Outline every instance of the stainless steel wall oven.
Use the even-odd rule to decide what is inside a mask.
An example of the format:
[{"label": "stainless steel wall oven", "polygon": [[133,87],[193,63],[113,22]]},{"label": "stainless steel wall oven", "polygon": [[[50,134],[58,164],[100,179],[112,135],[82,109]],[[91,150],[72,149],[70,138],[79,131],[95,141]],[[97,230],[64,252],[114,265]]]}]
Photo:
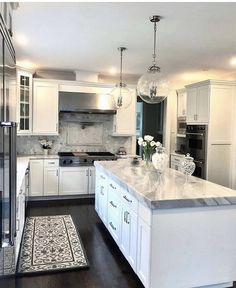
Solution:
[{"label": "stainless steel wall oven", "polygon": [[206,162],[207,154],[206,156],[207,146],[207,126],[205,125],[187,125],[186,130],[186,152],[191,154],[190,155],[194,158],[195,165],[196,163],[196,168],[194,173],[193,175],[200,178],[205,179],[206,177]]}]

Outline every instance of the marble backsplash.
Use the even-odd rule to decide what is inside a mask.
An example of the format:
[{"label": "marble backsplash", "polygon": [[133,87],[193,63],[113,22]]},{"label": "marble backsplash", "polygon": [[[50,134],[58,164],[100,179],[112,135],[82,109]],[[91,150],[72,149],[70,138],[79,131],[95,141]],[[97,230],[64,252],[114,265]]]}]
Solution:
[{"label": "marble backsplash", "polygon": [[113,115],[103,114],[89,114],[67,113],[61,113],[59,121],[59,136],[17,136],[17,152],[19,155],[38,154],[43,154],[43,150],[38,141],[42,139],[53,140],[53,146],[49,154],[56,154],[60,151],[109,151],[115,154],[121,146],[125,147],[128,154],[131,153],[132,145],[132,137],[115,137],[111,136],[113,127]]}]

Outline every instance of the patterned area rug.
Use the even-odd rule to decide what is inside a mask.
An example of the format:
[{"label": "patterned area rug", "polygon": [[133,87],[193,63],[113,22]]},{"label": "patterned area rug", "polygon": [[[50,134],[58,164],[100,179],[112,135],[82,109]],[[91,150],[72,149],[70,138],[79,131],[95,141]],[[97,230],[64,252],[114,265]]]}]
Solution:
[{"label": "patterned area rug", "polygon": [[59,215],[57,216],[27,217],[22,241],[22,245],[18,263],[17,273],[20,274],[45,272],[72,269],[88,268],[88,262],[84,250],[72,219],[70,215]]}]

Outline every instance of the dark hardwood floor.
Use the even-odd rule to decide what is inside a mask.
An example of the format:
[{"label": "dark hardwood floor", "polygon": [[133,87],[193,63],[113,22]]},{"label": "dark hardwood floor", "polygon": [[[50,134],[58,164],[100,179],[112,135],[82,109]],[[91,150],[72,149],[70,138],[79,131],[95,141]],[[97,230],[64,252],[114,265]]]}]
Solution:
[{"label": "dark hardwood floor", "polygon": [[33,216],[56,215],[70,214],[79,232],[86,251],[90,266],[89,270],[81,270],[34,276],[18,277],[0,280],[0,288],[87,288],[129,288],[133,287],[142,288],[144,287],[120,251],[118,247],[98,217],[94,208],[94,204],[88,203],[79,204],[77,199],[73,201],[55,202],[51,201],[42,203],[30,203],[27,209],[27,216]]}]

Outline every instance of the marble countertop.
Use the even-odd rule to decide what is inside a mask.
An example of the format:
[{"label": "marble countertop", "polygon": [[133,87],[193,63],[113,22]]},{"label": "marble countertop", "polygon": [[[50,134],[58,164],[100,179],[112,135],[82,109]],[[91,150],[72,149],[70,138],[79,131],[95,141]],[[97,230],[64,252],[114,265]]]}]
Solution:
[{"label": "marble countertop", "polygon": [[26,158],[31,159],[59,159],[59,157],[56,153],[56,155],[52,155],[50,154],[45,156],[44,154],[36,155],[32,155],[33,154],[29,155],[17,155],[17,159],[28,157]]},{"label": "marble countertop", "polygon": [[190,177],[189,182],[186,184],[185,177],[181,172],[168,168],[160,178],[154,168],[148,171],[144,166],[132,166],[130,160],[118,160],[116,161],[103,161],[95,162],[95,166],[106,174],[121,186],[126,189],[141,202],[151,209],[162,209],[196,207],[212,206],[231,205],[236,205],[236,191],[196,177]]}]

